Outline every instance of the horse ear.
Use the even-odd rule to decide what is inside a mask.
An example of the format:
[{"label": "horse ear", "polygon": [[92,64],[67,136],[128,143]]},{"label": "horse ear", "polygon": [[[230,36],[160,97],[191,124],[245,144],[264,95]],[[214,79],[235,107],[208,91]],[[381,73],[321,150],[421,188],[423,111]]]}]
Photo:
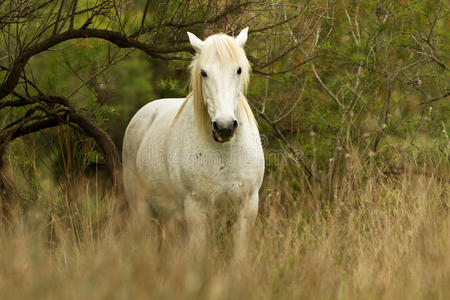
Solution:
[{"label": "horse ear", "polygon": [[235,40],[239,46],[241,46],[243,48],[247,40],[248,35],[248,31],[249,27],[246,27],[241,31],[235,39]]},{"label": "horse ear", "polygon": [[190,43],[194,50],[198,53],[200,53],[203,46],[204,42],[201,40],[196,36],[192,33],[191,32],[187,32],[189,39]]}]

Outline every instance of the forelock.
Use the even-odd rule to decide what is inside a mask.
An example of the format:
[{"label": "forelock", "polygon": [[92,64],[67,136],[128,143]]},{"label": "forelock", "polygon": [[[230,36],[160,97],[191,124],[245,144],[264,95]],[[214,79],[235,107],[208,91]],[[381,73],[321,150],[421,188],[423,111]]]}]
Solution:
[{"label": "forelock", "polygon": [[205,63],[211,59],[218,59],[224,66],[230,65],[234,66],[236,64],[240,66],[244,72],[250,72],[250,66],[244,50],[235,42],[233,38],[225,34],[217,34],[209,37],[204,41],[204,45],[198,59],[200,63]]}]

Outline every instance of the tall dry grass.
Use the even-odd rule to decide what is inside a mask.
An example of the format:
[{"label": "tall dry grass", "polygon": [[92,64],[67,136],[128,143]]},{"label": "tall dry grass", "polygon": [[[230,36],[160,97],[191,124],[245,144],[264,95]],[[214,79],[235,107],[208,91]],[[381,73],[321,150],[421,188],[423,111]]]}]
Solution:
[{"label": "tall dry grass", "polygon": [[281,181],[289,171],[289,166],[267,174],[261,196],[261,212],[258,218],[248,260],[237,265],[230,262],[232,242],[226,226],[219,226],[211,238],[206,259],[200,261],[187,252],[183,239],[166,239],[161,248],[157,230],[159,225],[152,219],[140,222],[117,211],[113,197],[95,191],[95,184],[83,178],[74,191],[62,193],[53,187],[43,192],[42,199],[24,214],[18,210],[3,222],[0,232],[0,299],[276,299],[450,299],[450,243],[449,192],[450,173],[448,165],[435,163],[420,167],[412,163],[398,174],[387,176],[371,170],[355,157],[337,180],[334,201],[318,200],[319,193],[296,190],[288,180]]}]

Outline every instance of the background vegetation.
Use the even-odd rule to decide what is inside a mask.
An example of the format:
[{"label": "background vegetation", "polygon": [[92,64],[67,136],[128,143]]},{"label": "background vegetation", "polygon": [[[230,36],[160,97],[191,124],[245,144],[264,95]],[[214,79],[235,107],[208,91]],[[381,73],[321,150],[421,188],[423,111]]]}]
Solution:
[{"label": "background vegetation", "polygon": [[[345,1],[264,1],[42,0],[34,1],[0,0],[0,199],[1,211],[0,244],[0,298],[8,298],[197,298],[416,298],[449,299],[450,278],[450,221],[449,217],[450,149],[449,57],[450,49],[449,7],[446,1]],[[204,38],[216,32],[235,34],[248,25],[250,29],[246,51],[254,69],[248,96],[259,122],[266,158],[266,177],[260,193],[260,212],[248,261],[237,267],[230,264],[231,241],[225,220],[217,221],[217,234],[212,237],[208,259],[200,264],[184,251],[184,242],[172,238],[160,249],[155,221],[139,222],[130,217],[120,191],[120,155],[123,133],[133,114],[148,101],[164,97],[184,97],[188,92],[188,67],[192,53],[187,40],[186,30]]]}]

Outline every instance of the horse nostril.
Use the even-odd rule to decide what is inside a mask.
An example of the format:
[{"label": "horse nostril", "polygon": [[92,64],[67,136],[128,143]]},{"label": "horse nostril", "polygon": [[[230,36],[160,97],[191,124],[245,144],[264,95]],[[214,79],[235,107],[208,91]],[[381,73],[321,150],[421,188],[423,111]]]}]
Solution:
[{"label": "horse nostril", "polygon": [[218,130],[218,125],[216,121],[211,122],[213,123],[213,128],[216,130]]},{"label": "horse nostril", "polygon": [[236,129],[238,127],[238,123],[237,120],[234,120],[233,123],[233,129]]}]

